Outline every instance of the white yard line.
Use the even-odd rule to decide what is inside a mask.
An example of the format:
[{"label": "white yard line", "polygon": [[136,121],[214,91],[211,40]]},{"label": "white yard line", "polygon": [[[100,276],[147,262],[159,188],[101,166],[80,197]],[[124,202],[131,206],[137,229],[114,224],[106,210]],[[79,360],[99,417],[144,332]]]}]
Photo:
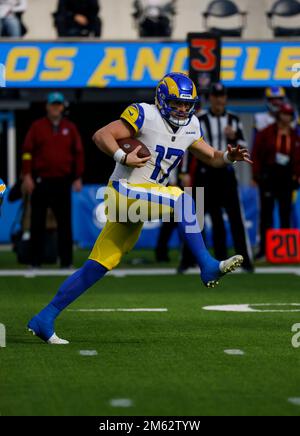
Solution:
[{"label": "white yard line", "polygon": [[79,353],[80,355],[85,356],[94,356],[98,355],[98,352],[95,350],[80,350]]},{"label": "white yard line", "polygon": [[230,355],[244,355],[245,353],[245,352],[239,349],[228,349],[224,350],[224,353]]},{"label": "white yard line", "polygon": [[[281,312],[283,313],[300,312],[300,303],[250,303],[246,304],[238,304],[220,305],[206,306],[201,308],[208,311],[234,312],[249,312],[270,313]],[[298,309],[279,309],[283,306],[294,307],[298,307]],[[268,309],[269,306],[278,306],[278,309]],[[263,307],[261,309],[256,307]]]},{"label": "white yard line", "polygon": [[166,308],[99,308],[97,309],[67,309],[67,311],[74,312],[166,312],[169,310]]},{"label": "white yard line", "polygon": [[132,407],[133,403],[131,399],[124,398],[120,399],[122,398],[118,399],[111,399],[109,402],[109,404],[113,407],[124,407],[122,408]]},{"label": "white yard line", "polygon": [[292,398],[288,398],[288,402],[289,402],[294,405],[299,406],[300,406],[300,397],[290,397]]},{"label": "white yard line", "polygon": [[[14,277],[18,276],[27,278],[31,278],[45,276],[45,277],[54,276],[68,276],[74,273],[77,270],[63,269],[12,269],[2,269],[0,272],[0,277]],[[128,268],[126,269],[117,269],[109,272],[108,275],[116,277],[135,276],[147,276],[170,275],[177,275],[176,268]],[[254,274],[291,274],[300,275],[300,267],[277,266],[279,267],[257,267]],[[186,275],[199,275],[199,268],[192,268],[187,271]],[[243,270],[236,270],[233,274],[243,273]]]}]

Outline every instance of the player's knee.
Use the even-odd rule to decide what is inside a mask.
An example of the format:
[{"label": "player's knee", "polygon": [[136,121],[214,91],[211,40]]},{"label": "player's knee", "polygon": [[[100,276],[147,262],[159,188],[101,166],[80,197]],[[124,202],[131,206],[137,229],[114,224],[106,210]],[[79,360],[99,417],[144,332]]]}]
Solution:
[{"label": "player's knee", "polygon": [[123,254],[118,252],[118,253],[99,256],[96,257],[90,256],[89,260],[96,263],[97,264],[109,271],[117,267],[119,264],[122,258]]},{"label": "player's knee", "polygon": [[96,261],[91,259],[88,259],[85,263],[82,268],[82,272],[84,276],[85,280],[87,284],[91,285],[97,281],[101,278],[108,272],[108,268]]},{"label": "player's knee", "polygon": [[108,265],[108,269],[111,270],[115,269],[119,264],[121,260],[122,257],[121,256],[119,257],[110,258],[107,263]]}]

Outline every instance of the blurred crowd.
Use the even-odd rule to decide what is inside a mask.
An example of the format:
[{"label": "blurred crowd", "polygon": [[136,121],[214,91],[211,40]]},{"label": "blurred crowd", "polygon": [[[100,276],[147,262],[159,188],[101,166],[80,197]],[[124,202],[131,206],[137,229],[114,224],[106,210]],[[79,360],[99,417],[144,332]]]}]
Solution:
[{"label": "blurred crowd", "polygon": [[[240,200],[239,181],[233,164],[220,169],[215,169],[202,163],[187,152],[180,168],[170,183],[183,187],[204,187],[205,191],[204,213],[211,218],[214,255],[219,261],[228,257],[227,234],[224,219],[226,213],[230,227],[235,252],[243,255],[244,259],[243,269],[251,273],[254,269],[254,259],[265,259],[266,235],[267,230],[273,227],[274,206],[277,201],[279,207],[280,227],[287,229],[291,227],[292,197],[300,185],[300,126],[297,113],[288,100],[284,89],[280,87],[272,87],[265,90],[266,111],[254,114],[253,143],[245,138],[243,125],[239,116],[227,109],[228,102],[227,89],[219,82],[211,85],[208,97],[208,108],[197,112],[205,140],[217,150],[225,151],[228,145],[243,147],[248,147],[251,151],[253,161],[252,172],[252,183],[258,191],[260,200],[259,235],[258,245],[253,253],[245,223],[243,207]],[[22,188],[26,210],[23,216],[21,240],[16,242],[24,246],[24,233],[29,233],[31,244],[30,249],[31,257],[19,260],[37,267],[47,261],[47,252],[44,257],[39,253],[44,252],[41,241],[45,241],[45,232],[48,232],[48,245],[51,245],[51,230],[55,229],[58,237],[57,253],[62,267],[72,266],[71,190],[80,191],[82,186],[81,178],[84,171],[84,155],[80,135],[75,125],[64,116],[66,103],[63,93],[53,92],[48,95],[45,116],[33,123],[24,140],[22,154]],[[169,262],[169,241],[176,226],[176,222],[162,223],[155,253],[157,262]],[[183,246],[181,260],[178,271],[183,272],[195,265],[193,257],[187,246]],[[192,195],[197,195],[195,188]]]},{"label": "blurred crowd", "polygon": [[0,0],[0,36],[5,37],[20,37],[26,34],[26,28],[22,21],[22,17],[27,8],[27,0]]},{"label": "blurred crowd", "polygon": [[[52,22],[58,37],[100,37],[102,31],[101,4],[100,0],[57,0],[56,8],[51,17],[49,11],[49,18]],[[133,12],[128,11],[128,16],[132,16],[134,25],[139,37],[172,37],[178,7],[177,0],[132,0],[131,4]],[[205,30],[219,35],[223,37],[242,37],[246,29],[250,27],[247,10],[241,10],[238,0],[210,0],[202,14],[202,22],[199,21],[199,30]],[[261,11],[265,19],[265,27],[270,29],[274,37],[291,37],[300,36],[299,16],[300,12],[300,3],[296,0],[274,0],[270,5],[270,9],[266,10],[263,5],[260,5]],[[26,34],[26,27],[22,21],[22,16],[30,6],[30,0],[0,0],[0,35],[7,37],[20,37]],[[181,22],[177,20],[177,25]]]},{"label": "blurred crowd", "polygon": [[[250,244],[245,223],[244,213],[239,194],[239,184],[234,165],[225,167],[221,170],[206,166],[191,155],[186,156],[181,169],[174,184],[179,184],[183,187],[190,187],[205,186],[205,214],[209,216],[212,225],[214,256],[220,260],[228,257],[227,248],[227,238],[224,220],[224,211],[228,218],[235,252],[243,255],[244,259],[243,267],[245,271],[252,272],[254,268],[254,260],[264,260],[266,252],[266,236],[267,230],[273,227],[274,209],[277,202],[279,211],[280,228],[290,229],[291,225],[292,199],[300,185],[300,126],[298,116],[295,110],[288,100],[284,89],[280,87],[270,87],[265,90],[266,111],[255,114],[254,119],[253,139],[246,141],[243,125],[239,117],[235,114],[227,110],[227,91],[222,83],[216,83],[211,86],[208,99],[209,106],[207,110],[199,110],[198,115],[205,140],[217,150],[225,151],[228,144],[235,146],[248,147],[251,151],[253,161],[252,172],[252,185],[258,189],[260,205],[259,210],[259,241],[254,253]],[[156,250],[156,259],[163,262],[168,261],[168,243],[176,223],[164,223],[161,230]],[[193,257],[188,248],[184,246],[178,271],[183,272],[195,264]]]},{"label": "blurred crowd", "polygon": [[[68,38],[69,37],[101,37],[102,22],[99,15],[100,9],[100,4],[99,0],[58,0],[56,10],[53,14],[53,24],[56,30],[58,37]],[[176,0],[133,0],[133,7],[134,11],[132,15],[139,32],[139,36],[144,37],[159,36],[166,37],[171,36],[173,25],[173,19],[175,15],[175,6]],[[27,9],[27,0],[0,0],[0,35],[4,37],[21,37],[26,34],[26,28],[22,20],[22,16]]]},{"label": "blurred crowd", "polygon": [[[208,108],[197,113],[206,141],[218,150],[225,151],[228,143],[234,146],[247,147],[252,151],[253,166],[252,183],[258,190],[260,199],[259,242],[256,252],[252,252],[245,224],[244,214],[239,194],[239,182],[233,165],[220,170],[210,168],[187,155],[173,183],[185,187],[205,186],[205,214],[209,215],[212,224],[214,256],[220,260],[228,257],[224,219],[224,210],[228,217],[235,251],[244,257],[244,270],[253,271],[254,260],[265,258],[266,231],[273,226],[274,203],[278,203],[281,228],[289,228],[291,224],[292,199],[300,184],[300,126],[296,110],[288,100],[284,88],[270,87],[265,90],[266,111],[254,115],[253,138],[246,140],[242,121],[238,116],[227,109],[228,100],[227,91],[222,83],[216,83],[211,86],[208,98]],[[38,254],[48,218],[51,223],[55,217],[58,236],[58,254],[63,268],[72,265],[71,202],[71,187],[78,191],[81,187],[81,177],[84,168],[83,151],[79,133],[74,125],[64,117],[65,99],[61,93],[50,93],[46,106],[46,116],[34,123],[29,130],[23,145],[23,193],[31,210],[31,221],[25,218],[26,230],[30,234],[33,256],[29,261],[36,267],[42,261]],[[100,0],[58,0],[52,19],[58,37],[100,37],[102,30]],[[168,37],[172,35],[177,0],[134,0],[132,4],[134,9],[133,16],[140,37]],[[0,0],[0,36],[20,38],[28,32],[22,18],[28,7],[27,0]],[[243,29],[227,29],[224,33],[216,28],[210,28],[208,22],[210,17],[223,17],[238,14],[245,19],[245,13],[240,11],[232,1],[218,0],[210,3],[203,15],[207,28],[224,36],[241,36]],[[155,252],[157,261],[168,261],[168,243],[177,223],[163,223]],[[194,264],[193,258],[187,247],[183,247],[182,259],[178,269],[182,272]],[[295,14],[300,13],[294,0],[277,0],[276,5],[285,6],[287,12],[293,5]],[[52,154],[53,143],[59,148],[63,143],[66,153]],[[290,30],[285,36],[296,36],[299,28]],[[269,13],[270,20],[276,11],[275,5]],[[55,216],[47,217],[49,207]],[[277,28],[275,37],[285,30]],[[43,142],[43,148],[38,146]]]}]

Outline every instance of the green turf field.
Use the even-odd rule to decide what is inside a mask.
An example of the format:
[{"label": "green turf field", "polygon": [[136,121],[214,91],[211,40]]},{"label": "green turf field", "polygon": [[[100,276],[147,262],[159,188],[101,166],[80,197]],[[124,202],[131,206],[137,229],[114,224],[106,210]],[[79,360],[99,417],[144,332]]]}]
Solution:
[{"label": "green turf field", "polygon": [[[0,348],[0,415],[217,415],[300,415],[300,407],[289,403],[287,398],[300,397],[300,349],[291,347],[292,325],[300,322],[300,313],[239,313],[206,311],[201,308],[207,305],[253,303],[300,303],[300,276],[283,275],[234,275],[225,278],[219,288],[210,290],[203,287],[197,276],[158,276],[107,277],[72,305],[72,309],[89,308],[168,308],[168,312],[148,313],[116,312],[64,312],[57,322],[57,333],[72,342],[66,346],[48,346],[24,331],[27,320],[48,301],[61,282],[61,278],[51,277],[24,278],[20,277],[0,277],[0,321],[7,327],[7,348]],[[131,407],[111,407],[111,399],[130,399]],[[241,349],[245,355],[226,355],[224,349]],[[92,356],[81,356],[79,350],[95,350],[99,354]]]},{"label": "green turf field", "polygon": [[[128,268],[134,267],[135,268],[140,267],[145,268],[162,267],[166,268],[178,266],[180,258],[179,251],[175,249],[170,250],[169,254],[170,258],[170,262],[162,262],[158,264],[155,263],[155,257],[154,250],[144,249],[136,249],[127,254],[122,260],[120,266]],[[0,269],[22,269],[29,267],[26,265],[16,263],[16,256],[11,249],[6,250],[2,250],[0,245]],[[86,261],[91,251],[86,249],[75,248],[74,251],[74,262],[73,260],[74,267],[78,268]],[[44,265],[42,266],[51,269],[58,268],[56,264],[52,265]],[[235,253],[230,252],[230,256]]]}]

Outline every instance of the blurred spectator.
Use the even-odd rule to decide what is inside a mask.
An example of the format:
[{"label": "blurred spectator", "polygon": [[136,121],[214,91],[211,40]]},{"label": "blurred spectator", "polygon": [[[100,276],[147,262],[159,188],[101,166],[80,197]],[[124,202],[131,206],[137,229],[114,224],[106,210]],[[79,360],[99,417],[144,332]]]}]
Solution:
[{"label": "blurred spectator", "polygon": [[13,10],[18,19],[20,23],[21,29],[21,36],[23,36],[27,33],[27,29],[23,21],[23,15],[25,11],[26,13],[27,7],[27,0],[17,0],[16,5]]},{"label": "blurred spectator", "polygon": [[134,6],[135,10],[132,16],[135,18],[138,28],[140,37],[170,37],[173,29],[173,20],[175,13],[175,6],[176,0],[134,0]]},{"label": "blurred spectator", "polygon": [[[233,165],[228,165],[221,169],[216,169],[208,166],[196,160],[192,160],[189,166],[190,172],[194,166],[193,186],[204,186],[205,192],[205,213],[209,214],[212,220],[213,234],[213,242],[215,257],[220,260],[228,258],[226,238],[226,232],[223,217],[223,210],[226,211],[229,221],[235,250],[244,257],[243,268],[249,272],[253,271],[252,257],[252,253],[241,208],[238,190],[238,184]],[[222,83],[216,83],[212,85],[209,96],[210,105],[210,109],[206,112],[200,115],[199,119],[205,140],[213,147],[221,151],[225,151],[228,145],[246,147],[242,124],[238,116],[226,110],[227,98],[227,94],[226,89]],[[182,257],[181,265],[179,269],[182,270],[191,265],[186,265],[191,259],[187,252]],[[186,186],[188,184],[183,178],[183,182]]]},{"label": "blurred spectator", "polygon": [[44,241],[46,213],[48,206],[52,209],[57,222],[58,240],[58,250],[61,267],[69,267],[72,263],[71,201],[71,185],[75,191],[80,191],[82,186],[81,178],[83,171],[83,150],[80,136],[75,125],[63,116],[65,100],[63,95],[58,92],[48,94],[47,107],[47,116],[34,122],[26,136],[22,152],[23,191],[31,196],[31,223],[30,230],[31,234],[32,266],[37,267],[41,265],[41,254]]},{"label": "blurred spectator", "polygon": [[297,116],[296,129],[297,134],[300,138],[300,115]]},{"label": "blurred spectator", "polygon": [[254,127],[256,132],[262,130],[268,126],[276,121],[276,115],[281,105],[285,102],[286,98],[286,94],[284,88],[275,86],[276,87],[270,87],[266,88],[265,92],[265,96],[266,104],[268,110],[264,112],[256,113],[254,116]]},{"label": "blurred spectator", "polygon": [[54,14],[54,23],[59,37],[85,37],[92,36],[99,37],[101,34],[101,21],[98,15],[99,9],[99,4],[98,0],[59,0],[57,10]]},{"label": "blurred spectator", "polygon": [[10,37],[21,37],[21,26],[19,20],[16,15],[14,11],[18,4],[18,0],[0,0],[0,35]]},{"label": "blurred spectator", "polygon": [[294,116],[293,107],[287,103],[283,103],[277,112],[276,122],[259,132],[256,137],[253,150],[253,176],[254,182],[258,185],[260,193],[260,246],[256,258],[261,260],[265,255],[265,250],[266,230],[273,227],[273,212],[276,199],[279,204],[280,228],[289,228],[290,224],[292,195],[293,190],[299,187],[300,179],[300,139],[295,129],[290,126]]}]

